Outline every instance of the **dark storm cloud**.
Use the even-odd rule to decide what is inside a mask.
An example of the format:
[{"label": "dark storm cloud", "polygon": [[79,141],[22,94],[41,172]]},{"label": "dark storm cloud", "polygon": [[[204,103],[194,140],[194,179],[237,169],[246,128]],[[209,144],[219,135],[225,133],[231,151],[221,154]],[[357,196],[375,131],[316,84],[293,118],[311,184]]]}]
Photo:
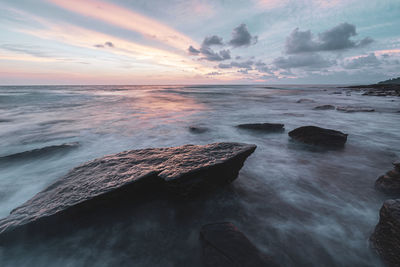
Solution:
[{"label": "dark storm cloud", "polygon": [[322,68],[329,67],[335,64],[335,62],[334,61],[330,61],[325,59],[318,54],[305,54],[307,55],[301,54],[303,55],[297,55],[286,57],[279,57],[273,60],[273,65],[274,65],[278,68],[284,69],[299,68]]},{"label": "dark storm cloud", "polygon": [[305,52],[330,51],[334,51],[347,49],[360,47],[365,46],[369,44],[374,41],[369,36],[361,40],[351,40],[351,38],[357,35],[356,29],[355,25],[347,23],[342,23],[332,28],[319,34],[317,39],[313,38],[313,35],[310,30],[306,31],[301,31],[297,28],[287,37],[285,46],[287,54],[293,54]]},{"label": "dark storm cloud", "polygon": [[349,69],[359,69],[365,67],[375,67],[381,64],[381,62],[376,56],[374,53],[370,53],[369,55],[365,56],[358,57],[346,62],[344,65],[344,68]]},{"label": "dark storm cloud", "polygon": [[194,55],[198,55],[200,52],[200,50],[196,49],[192,46],[191,45],[188,49],[189,54]]},{"label": "dark storm cloud", "polygon": [[212,35],[214,36],[207,37],[204,39],[202,45],[205,46],[210,47],[208,46],[217,45],[223,45],[223,39],[220,37],[216,35]]},{"label": "dark storm cloud", "polygon": [[256,36],[253,37],[249,32],[247,28],[246,24],[240,24],[239,26],[233,29],[232,34],[232,39],[228,43],[234,47],[248,46],[257,42],[258,37]]}]

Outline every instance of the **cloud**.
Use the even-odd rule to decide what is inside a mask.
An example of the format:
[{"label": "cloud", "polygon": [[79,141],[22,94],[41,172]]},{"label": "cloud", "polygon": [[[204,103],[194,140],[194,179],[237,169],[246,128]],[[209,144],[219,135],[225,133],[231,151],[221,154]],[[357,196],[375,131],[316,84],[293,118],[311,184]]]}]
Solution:
[{"label": "cloud", "polygon": [[229,49],[225,49],[218,51],[220,52],[216,52],[209,46],[218,45],[223,45],[223,39],[216,35],[212,35],[214,36],[206,37],[203,41],[201,47],[198,49],[194,48],[193,45],[189,46],[188,51],[190,55],[200,55],[204,56],[200,59],[211,61],[221,61],[229,59],[231,59],[230,51]]},{"label": "cloud", "polygon": [[50,57],[52,56],[45,52],[39,47],[30,45],[12,44],[1,44],[0,47],[0,49],[2,49],[13,52],[21,53],[29,55],[36,57],[40,57],[45,58]]},{"label": "cloud", "polygon": [[114,48],[114,44],[112,42],[108,41],[103,44],[95,44],[94,47],[99,48],[106,48],[104,47]]},{"label": "cloud", "polygon": [[[190,55],[200,55],[204,56],[200,59],[211,61],[221,61],[231,59],[230,49],[224,49],[217,52],[212,49],[211,46],[224,46],[223,37],[215,35],[205,37],[199,49],[195,48],[191,44],[187,50]],[[251,36],[245,24],[240,24],[238,27],[234,28],[232,34],[232,38],[228,44],[234,47],[248,46],[257,42],[257,36]],[[229,64],[221,64],[222,68],[235,67]],[[235,58],[240,60],[240,55]]]},{"label": "cloud", "polygon": [[206,75],[211,76],[221,75],[223,73],[217,72],[209,72],[211,73],[207,73]]},{"label": "cloud", "polygon": [[239,26],[233,29],[232,34],[232,39],[228,43],[234,47],[248,46],[257,42],[258,38],[257,36],[252,36],[249,32],[247,28],[246,24],[240,24]]},{"label": "cloud", "polygon": [[231,59],[230,50],[222,50],[218,52],[213,51],[212,49],[208,47],[203,46],[200,48],[200,52],[204,57],[200,59],[204,59],[210,61],[221,61],[229,59]]},{"label": "cloud", "polygon": [[297,55],[286,57],[279,57],[273,60],[273,65],[274,65],[278,68],[284,69],[299,68],[322,68],[329,67],[335,64],[335,61],[330,61],[323,58],[318,54],[299,54],[301,55]]},{"label": "cloud", "polygon": [[208,46],[215,45],[223,45],[223,39],[220,37],[216,35],[214,35],[210,37],[206,37],[203,41],[202,45],[205,46],[210,47]]},{"label": "cloud", "polygon": [[188,49],[189,54],[192,55],[198,55],[200,52],[200,50],[196,49],[192,46],[191,45]]},{"label": "cloud", "polygon": [[370,53],[369,55],[356,57],[350,60],[345,62],[344,67],[344,68],[349,69],[359,69],[365,67],[373,67],[377,66],[381,64],[381,62],[376,56],[374,53]]},{"label": "cloud", "polygon": [[266,63],[259,61],[258,61],[254,63],[254,65],[256,69],[257,70],[262,73],[265,73],[272,74],[272,70],[271,69]]},{"label": "cloud", "polygon": [[349,39],[357,35],[356,29],[355,25],[347,23],[342,23],[326,31],[319,34],[317,38],[313,38],[313,35],[310,30],[306,31],[300,31],[299,28],[294,29],[291,34],[287,37],[285,47],[285,52],[288,54],[293,54],[306,52],[329,51],[334,51],[347,49],[360,47],[365,46],[373,42],[373,38],[367,37],[361,40],[357,41]]},{"label": "cloud", "polygon": [[106,41],[104,45],[108,47],[112,47],[110,48],[114,47],[114,44],[113,43],[108,41],[107,43]]},{"label": "cloud", "polygon": [[109,3],[99,0],[89,0],[85,1],[77,0],[48,0],[52,3],[60,7],[73,12],[89,17],[126,29],[139,33],[146,37],[149,37],[157,41],[168,45],[172,47],[184,50],[191,44],[195,43],[191,38],[183,34],[163,23],[134,11],[125,8],[121,6]]},{"label": "cloud", "polygon": [[239,68],[251,70],[254,63],[253,61],[249,60],[248,61],[240,62],[232,61],[232,62],[228,64],[221,63],[217,66],[222,69],[235,68]]}]

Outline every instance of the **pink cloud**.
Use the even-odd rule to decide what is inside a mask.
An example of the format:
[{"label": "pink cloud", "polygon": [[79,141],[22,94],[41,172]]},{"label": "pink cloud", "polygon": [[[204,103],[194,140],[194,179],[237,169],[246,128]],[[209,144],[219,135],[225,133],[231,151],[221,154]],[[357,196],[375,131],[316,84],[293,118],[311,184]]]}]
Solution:
[{"label": "pink cloud", "polygon": [[[123,28],[137,32],[150,39],[153,39],[178,49],[185,50],[191,45],[196,45],[196,42],[187,36],[164,24],[154,19],[145,16],[137,12],[112,4],[97,0],[87,0],[83,1],[79,0],[47,0],[56,5],[76,13],[103,21],[117,26]],[[200,5],[198,8],[202,8]]]}]

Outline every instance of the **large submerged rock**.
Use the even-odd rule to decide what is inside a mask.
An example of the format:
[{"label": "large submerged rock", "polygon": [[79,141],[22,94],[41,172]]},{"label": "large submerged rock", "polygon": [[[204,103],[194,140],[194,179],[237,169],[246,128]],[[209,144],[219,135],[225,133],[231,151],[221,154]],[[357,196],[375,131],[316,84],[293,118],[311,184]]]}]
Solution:
[{"label": "large submerged rock", "polygon": [[221,223],[207,224],[202,227],[200,233],[200,239],[202,244],[204,265],[208,267],[230,267],[234,266],[247,267],[260,267],[277,266],[269,257],[258,250],[244,234],[235,227],[232,223],[226,222]]},{"label": "large submerged rock", "polygon": [[293,130],[288,133],[290,137],[298,141],[308,144],[329,147],[343,147],[347,140],[348,135],[343,133],[339,131],[313,126],[303,126]]},{"label": "large submerged rock", "polygon": [[387,173],[379,177],[376,182],[375,185],[376,188],[381,191],[388,194],[400,194],[400,162],[395,162],[393,163],[394,167],[393,170],[388,171]]},{"label": "large submerged rock", "polygon": [[277,132],[284,131],[284,124],[274,123],[254,123],[250,124],[240,124],[236,127],[243,129],[259,131],[268,132]]},{"label": "large submerged rock", "polygon": [[395,200],[389,200],[385,201],[380,211],[380,218],[375,230],[370,239],[374,248],[382,258],[388,266],[400,266],[400,198]]},{"label": "large submerged rock", "polygon": [[232,181],[237,177],[238,173],[247,157],[254,152],[257,146],[241,143],[216,143],[207,145],[187,145],[169,148],[155,148],[127,151],[93,160],[75,168],[19,207],[11,211],[10,215],[0,221],[0,235],[26,225],[36,224],[65,213],[73,213],[81,208],[93,207],[99,202],[103,203],[111,198],[120,197],[142,193],[149,194],[155,194],[155,187],[160,187],[164,190],[186,195],[204,189],[209,189]]}]

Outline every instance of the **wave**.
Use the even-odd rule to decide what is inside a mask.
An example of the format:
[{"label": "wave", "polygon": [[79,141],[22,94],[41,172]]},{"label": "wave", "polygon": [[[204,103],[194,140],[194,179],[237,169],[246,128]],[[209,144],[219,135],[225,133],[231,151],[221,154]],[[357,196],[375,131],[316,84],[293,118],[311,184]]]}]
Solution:
[{"label": "wave", "polygon": [[80,145],[79,142],[72,142],[68,143],[65,143],[60,145],[56,145],[48,146],[36,149],[26,151],[8,155],[0,157],[0,163],[7,163],[15,161],[21,161],[34,159],[48,156],[56,154],[62,152],[67,152],[72,149],[76,148]]}]

